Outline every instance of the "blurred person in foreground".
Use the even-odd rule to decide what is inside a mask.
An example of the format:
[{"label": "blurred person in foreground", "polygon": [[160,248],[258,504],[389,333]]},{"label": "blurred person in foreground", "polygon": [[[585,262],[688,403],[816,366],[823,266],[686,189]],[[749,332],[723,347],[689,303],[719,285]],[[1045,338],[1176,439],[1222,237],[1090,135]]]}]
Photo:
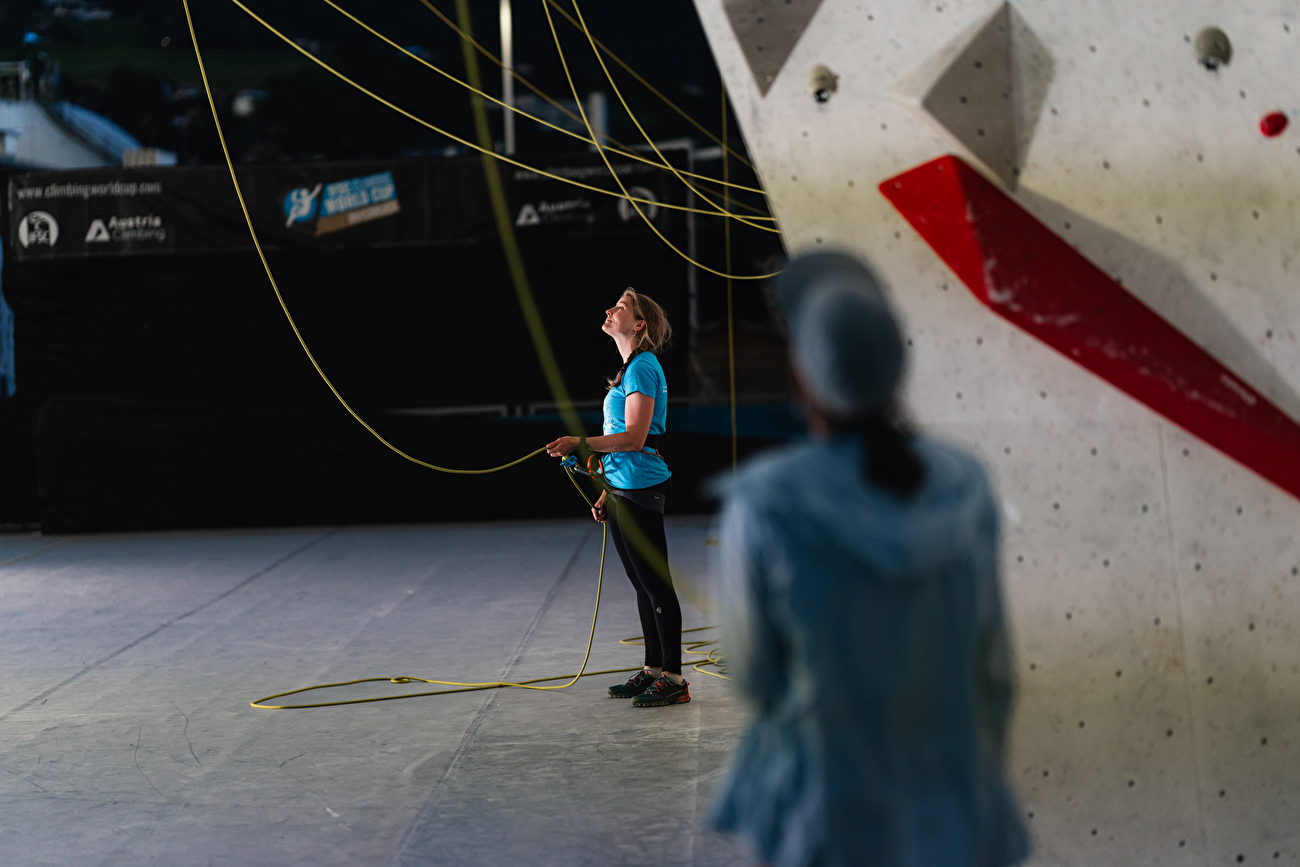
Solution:
[{"label": "blurred person in foreground", "polygon": [[744,837],[762,861],[775,867],[998,867],[1019,862],[1029,853],[1026,834],[1001,772],[1012,693],[1010,654],[998,584],[998,513],[986,475],[973,457],[903,428],[896,418],[896,393],[905,365],[901,331],[872,272],[849,256],[823,252],[795,261],[781,276],[778,286],[789,326],[792,370],[812,439],[748,460],[735,479],[725,483],[717,580],[726,667],[754,714],[714,806],[715,827]]}]

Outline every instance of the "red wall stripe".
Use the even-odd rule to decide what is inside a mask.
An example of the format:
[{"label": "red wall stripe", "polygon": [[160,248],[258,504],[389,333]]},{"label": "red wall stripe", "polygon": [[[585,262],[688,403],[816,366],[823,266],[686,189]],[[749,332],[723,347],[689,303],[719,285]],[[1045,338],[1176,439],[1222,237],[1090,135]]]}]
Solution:
[{"label": "red wall stripe", "polygon": [[1300,498],[1300,426],[1088,260],[961,159],[950,154],[881,182],[879,189],[979,300],[998,314],[1211,445]]}]

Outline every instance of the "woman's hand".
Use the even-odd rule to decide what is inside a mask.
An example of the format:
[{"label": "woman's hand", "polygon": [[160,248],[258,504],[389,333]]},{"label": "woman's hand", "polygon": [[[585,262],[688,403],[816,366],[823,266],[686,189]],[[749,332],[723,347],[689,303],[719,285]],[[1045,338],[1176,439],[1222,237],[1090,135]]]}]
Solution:
[{"label": "woman's hand", "polygon": [[606,491],[602,492],[592,508],[592,512],[594,520],[600,523],[606,523],[606,511],[605,507],[606,497]]},{"label": "woman's hand", "polygon": [[545,446],[549,457],[565,457],[572,453],[578,448],[579,440],[577,437],[569,436],[563,436]]}]

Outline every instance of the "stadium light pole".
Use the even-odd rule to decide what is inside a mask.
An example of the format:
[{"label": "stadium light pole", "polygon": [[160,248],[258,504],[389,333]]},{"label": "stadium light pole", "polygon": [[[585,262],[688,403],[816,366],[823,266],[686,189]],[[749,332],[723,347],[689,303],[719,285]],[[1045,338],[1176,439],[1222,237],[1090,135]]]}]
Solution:
[{"label": "stadium light pole", "polygon": [[502,100],[507,108],[503,110],[503,135],[504,151],[506,155],[513,155],[516,151],[515,126],[514,102],[513,69],[513,21],[511,0],[499,0],[499,17],[501,44],[502,76]]}]

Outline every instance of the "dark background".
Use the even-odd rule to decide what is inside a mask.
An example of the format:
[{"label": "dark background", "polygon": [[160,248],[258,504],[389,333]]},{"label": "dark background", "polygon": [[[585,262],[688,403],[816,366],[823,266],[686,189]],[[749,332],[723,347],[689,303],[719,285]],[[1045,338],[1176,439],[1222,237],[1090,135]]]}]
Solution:
[{"label": "dark background", "polygon": [[[16,314],[18,393],[0,401],[0,525],[40,525],[48,531],[517,517],[568,513],[583,506],[553,461],[543,458],[493,476],[448,476],[415,467],[383,448],[336,404],[294,340],[251,247],[192,249],[165,254],[18,262],[6,231],[3,289]],[[454,209],[468,228],[455,243],[373,246],[362,226],[316,244],[272,243],[271,264],[311,346],[349,400],[394,444],[434,463],[460,467],[492,465],[522,455],[563,432],[559,419],[532,405],[550,401],[520,315],[487,206],[480,159],[330,78],[224,1],[199,0],[191,5],[234,157],[251,172],[302,171],[338,160],[376,162],[337,168],[342,178],[405,165],[460,165],[455,195],[431,206]],[[571,395],[591,408],[583,419],[595,432],[594,408],[619,360],[599,330],[599,315],[630,282],[664,303],[679,335],[663,358],[674,400],[665,450],[677,479],[673,511],[708,509],[699,482],[729,464],[725,282],[697,270],[697,327],[686,316],[687,265],[642,225],[610,237],[519,234],[525,263]],[[58,71],[58,95],[108,115],[147,145],[175,150],[183,166],[211,166],[221,159],[179,2],[103,2],[112,19],[89,22],[20,0],[0,9],[0,60],[36,56]],[[291,0],[255,8],[316,54],[411,111],[472,140],[468,93],[370,37],[320,2]],[[720,79],[690,3],[673,1],[651,7],[593,4],[583,10],[594,33],[708,129],[721,133]],[[737,383],[742,409],[742,454],[791,432],[783,343],[763,284],[735,284]],[[455,75],[464,74],[459,39],[417,1],[353,7],[352,12]],[[515,3],[516,68],[561,100],[570,95],[539,3]],[[618,69],[614,71],[643,123],[657,139],[691,138],[697,146],[713,143]],[[595,160],[580,143],[521,119],[517,125],[521,161]],[[733,266],[740,274],[771,270],[782,252],[776,235],[735,228]],[[581,34],[557,19],[581,93],[609,89]],[[721,220],[699,217],[695,229],[700,259],[719,268],[725,259]],[[496,3],[474,2],[476,38],[497,51]],[[226,179],[211,218],[234,234],[243,232]],[[429,415],[410,410],[504,403],[506,414]],[[610,133],[629,143],[640,139],[610,93]],[[242,119],[229,110],[235,93],[255,90],[257,111]],[[684,250],[685,220],[671,216],[662,225]],[[499,92],[499,72],[481,58],[485,90]],[[721,176],[717,157],[696,164],[701,173]],[[732,158],[731,178],[758,185]],[[686,195],[667,175],[663,195]],[[489,111],[493,134],[500,138],[500,112]],[[20,44],[29,30],[41,35],[39,45]],[[744,153],[734,124],[727,137]],[[454,20],[454,3],[437,6]]]},{"label": "dark background", "polygon": [[[12,177],[3,288],[15,315],[17,391],[3,406],[5,523],[39,522],[46,531],[129,530],[174,527],[519,517],[561,514],[584,508],[554,461],[540,457],[501,474],[469,477],[439,474],[408,463],[381,446],[338,405],[298,344],[245,235],[229,179],[220,167],[31,173]],[[499,464],[531,451],[564,432],[526,328],[490,214],[479,157],[443,157],[379,162],[279,164],[242,169],[241,178],[281,291],[318,360],[357,411],[399,448],[439,465],[467,468]],[[602,314],[630,280],[661,303],[680,336],[661,357],[670,385],[670,433],[663,446],[676,475],[675,512],[708,508],[699,484],[730,461],[725,406],[694,393],[687,264],[637,220],[622,220],[613,199],[592,196],[591,220],[516,229],[533,292],[566,383],[594,434],[605,380],[620,364],[612,343],[599,332]],[[21,201],[15,189],[52,182],[100,183],[112,179],[162,181],[164,195],[133,207],[165,215],[172,250],[105,254],[108,245],[79,244],[90,218],[111,205],[71,200]],[[276,209],[288,189],[386,170],[394,172],[401,214],[325,236],[287,229]],[[62,226],[58,248],[18,249],[12,227],[33,208],[52,213]],[[572,189],[554,181],[521,182],[505,174],[511,213],[530,201],[573,199]],[[670,242],[687,247],[686,219],[663,208],[654,221]],[[634,178],[666,203],[685,199],[669,175]],[[533,157],[547,166],[596,165],[596,156]],[[770,432],[743,438],[746,452],[772,440]]]},{"label": "dark background", "polygon": [[[147,145],[177,151],[182,164],[219,162],[220,158],[180,0],[103,0],[92,3],[66,1],[67,15],[39,0],[8,0],[0,6],[0,59],[22,59],[44,51],[49,66],[59,63],[61,96],[110,117]],[[225,0],[191,0],[196,29],[235,158],[241,161],[382,158],[439,154],[457,146],[377,104],[321,70]],[[384,44],[318,0],[278,0],[247,4],[271,24],[359,82],[417,115],[473,140],[468,92]],[[586,2],[581,9],[593,34],[691,116],[718,135],[721,130],[721,80],[690,0],[664,0],[653,4]],[[339,4],[390,38],[452,74],[464,78],[460,38],[417,0],[359,3]],[[556,100],[572,98],[539,0],[514,0],[515,69]],[[554,13],[579,94],[600,90],[610,95],[610,135],[630,144],[642,143],[633,125],[619,109],[583,35]],[[657,140],[688,136],[703,140],[698,130],[611,63],[616,80],[645,126]],[[521,119],[518,123],[519,152],[585,151],[582,143]],[[500,46],[496,0],[471,0],[475,39],[499,57]],[[239,119],[229,110],[233,94],[244,89],[263,91],[254,116]],[[481,56],[479,62],[486,92],[500,95],[500,70]],[[78,20],[71,11],[84,6],[113,13],[110,20]],[[457,19],[453,1],[431,0],[448,18]],[[489,104],[494,137],[501,139],[500,110]],[[42,39],[38,45],[21,44],[27,31]],[[734,124],[729,128],[733,145],[741,139]],[[516,83],[517,96],[529,93]]]}]

